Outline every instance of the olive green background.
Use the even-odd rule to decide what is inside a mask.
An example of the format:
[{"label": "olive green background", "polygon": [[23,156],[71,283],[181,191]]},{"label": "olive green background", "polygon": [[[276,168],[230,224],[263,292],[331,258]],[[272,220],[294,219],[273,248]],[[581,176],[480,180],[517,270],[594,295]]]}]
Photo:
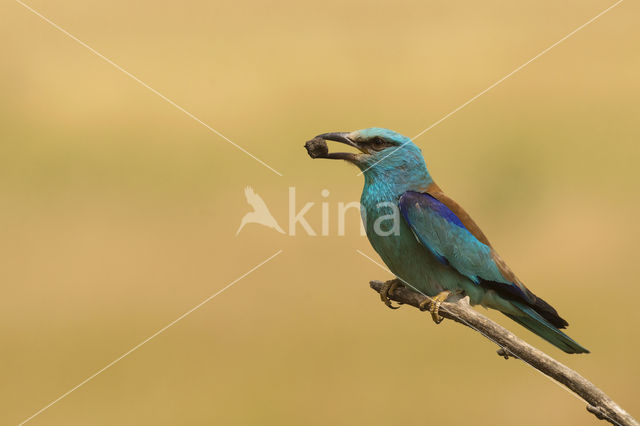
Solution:
[{"label": "olive green background", "polygon": [[[346,163],[309,160],[301,145],[317,133],[383,126],[412,137],[612,4],[607,1],[321,1],[109,1],[30,2],[34,8],[282,173],[279,177],[12,0],[0,4],[0,339],[0,424],[17,424],[282,248],[283,253],[32,420],[32,425],[415,425],[438,424],[536,425],[599,424],[582,402],[519,361],[498,359],[494,346],[477,334],[447,321],[436,327],[427,316],[413,309],[387,310],[366,283],[390,276],[355,251],[378,258],[358,231],[358,213],[349,211],[346,236],[337,236],[337,202],[358,201],[363,179]],[[632,414],[640,416],[640,327],[638,267],[640,69],[638,3],[626,1],[418,139],[435,180],[471,213],[512,268],[529,287],[553,304],[571,324],[567,333],[593,351],[587,356],[568,356],[498,314],[489,315],[598,384]],[[252,224],[235,236],[241,217],[250,210],[242,191],[251,184],[285,229],[289,186],[296,187],[298,210],[305,202],[316,202],[306,218],[319,233],[322,201],[330,203],[330,235],[310,237],[300,227],[295,238]]]}]

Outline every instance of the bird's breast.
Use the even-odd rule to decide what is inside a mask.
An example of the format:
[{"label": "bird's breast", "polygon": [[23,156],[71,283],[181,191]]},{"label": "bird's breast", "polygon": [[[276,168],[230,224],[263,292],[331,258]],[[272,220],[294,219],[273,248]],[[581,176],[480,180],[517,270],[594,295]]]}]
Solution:
[{"label": "bird's breast", "polygon": [[399,198],[402,194],[396,194],[388,188],[379,186],[373,189],[365,187],[361,200],[361,213],[367,236],[372,246],[392,272],[399,278],[418,290],[430,296],[434,296],[444,289],[453,290],[460,288],[463,277],[438,261],[432,253],[420,243],[412,231],[401,216],[398,205]]}]

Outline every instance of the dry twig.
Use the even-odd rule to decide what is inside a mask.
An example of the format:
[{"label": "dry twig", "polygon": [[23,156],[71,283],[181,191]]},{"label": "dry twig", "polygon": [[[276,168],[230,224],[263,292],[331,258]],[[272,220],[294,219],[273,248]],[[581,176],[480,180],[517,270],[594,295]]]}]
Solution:
[{"label": "dry twig", "polygon": [[[467,297],[454,303],[443,302],[440,308],[440,315],[445,318],[450,319],[467,326],[479,332],[487,338],[501,346],[497,353],[505,358],[512,357],[521,359],[534,368],[564,385],[583,399],[588,403],[587,410],[600,419],[621,426],[640,426],[638,422],[602,391],[589,381],[576,372],[520,339],[508,330],[471,308]],[[417,307],[428,297],[405,286],[399,286],[389,297],[396,302]],[[385,283],[378,281],[371,281],[370,286],[379,293]]]}]

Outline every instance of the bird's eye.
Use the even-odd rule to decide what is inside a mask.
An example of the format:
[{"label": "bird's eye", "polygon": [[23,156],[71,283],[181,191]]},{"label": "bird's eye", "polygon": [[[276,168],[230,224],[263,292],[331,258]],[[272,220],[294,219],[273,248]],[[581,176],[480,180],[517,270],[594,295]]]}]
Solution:
[{"label": "bird's eye", "polygon": [[380,151],[390,145],[384,140],[381,138],[377,137],[373,139],[372,139],[370,143],[370,145],[374,150],[379,151]]}]

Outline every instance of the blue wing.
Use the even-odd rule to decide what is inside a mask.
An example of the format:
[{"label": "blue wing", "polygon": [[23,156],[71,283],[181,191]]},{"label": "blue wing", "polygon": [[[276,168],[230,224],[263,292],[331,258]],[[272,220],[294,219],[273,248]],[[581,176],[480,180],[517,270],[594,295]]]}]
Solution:
[{"label": "blue wing", "polygon": [[440,262],[451,267],[477,284],[508,293],[526,302],[533,302],[536,298],[515,277],[491,247],[478,240],[465,226],[458,216],[448,207],[430,194],[411,191],[407,191],[400,197],[399,204],[400,211],[404,219],[420,243],[426,247]]}]

